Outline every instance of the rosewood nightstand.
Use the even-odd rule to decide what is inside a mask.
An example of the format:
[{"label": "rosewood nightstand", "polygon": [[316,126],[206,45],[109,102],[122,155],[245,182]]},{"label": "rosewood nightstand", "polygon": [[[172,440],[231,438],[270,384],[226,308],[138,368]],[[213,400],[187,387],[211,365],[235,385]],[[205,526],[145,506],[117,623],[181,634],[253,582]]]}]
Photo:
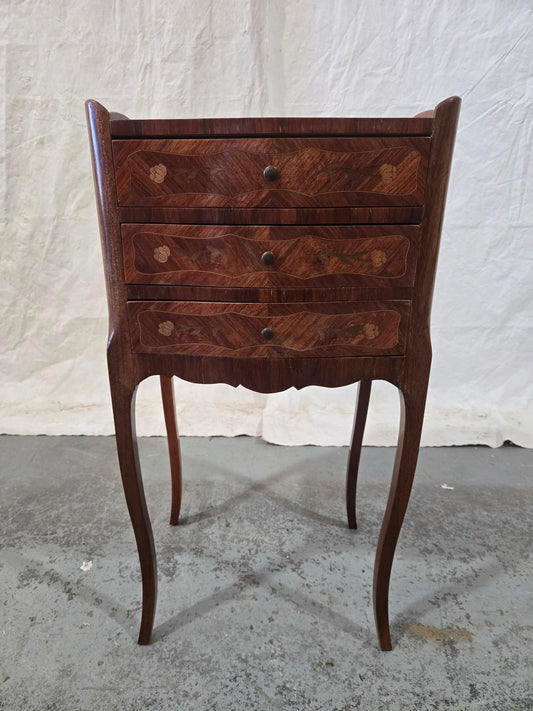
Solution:
[{"label": "rosewood nightstand", "polygon": [[181,466],[172,381],[173,375],[196,383],[226,383],[268,393],[314,385],[333,387],[360,382],[346,482],[347,526],[356,528],[356,481],[372,379],[385,379],[399,388],[401,403],[401,425],[390,493],[378,543],[374,575],[374,610],[381,649],[391,649],[388,615],[388,590],[394,552],[409,499],[419,448],[431,359],[429,319],[443,213],[460,100],[454,96],[415,118],[275,118],[171,120],[131,120],[108,111],[94,100],[86,103],[109,306],[108,362],[118,455],[125,495],[136,538],[142,574],[143,602],[139,644],[150,642],[157,595],[156,561],[151,525],[145,501],[135,435],[134,407],[137,384],[150,375],[160,375],[172,473],[171,524],[178,523],[181,498]]}]

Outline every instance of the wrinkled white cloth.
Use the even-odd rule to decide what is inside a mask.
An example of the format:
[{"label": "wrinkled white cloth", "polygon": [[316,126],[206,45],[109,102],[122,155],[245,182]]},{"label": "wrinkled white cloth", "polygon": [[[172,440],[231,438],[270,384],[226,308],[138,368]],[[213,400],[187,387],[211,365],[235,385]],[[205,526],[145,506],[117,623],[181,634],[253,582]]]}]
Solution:
[{"label": "wrinkled white cloth", "polygon": [[[533,265],[531,191],[531,108],[532,6],[522,0],[474,0],[470,2],[428,0],[400,3],[383,0],[297,0],[177,0],[87,0],[46,3],[14,0],[2,3],[0,38],[2,90],[0,148],[1,251],[0,432],[108,434],[113,430],[105,357],[107,310],[83,103],[88,97],[101,101],[108,109],[139,118],[275,115],[324,116],[411,116],[454,94],[464,97],[451,179],[433,311],[434,358],[423,443],[427,445],[478,443],[497,445],[506,440],[533,447]],[[281,443],[347,444],[349,438],[356,388],[329,390],[315,388],[266,396],[224,386],[200,386],[179,382],[176,389],[181,433],[207,435],[248,433]],[[366,443],[394,444],[397,430],[398,398],[391,385],[377,384],[372,397]],[[138,403],[138,430],[143,435],[164,432],[157,381],[141,385]]]}]

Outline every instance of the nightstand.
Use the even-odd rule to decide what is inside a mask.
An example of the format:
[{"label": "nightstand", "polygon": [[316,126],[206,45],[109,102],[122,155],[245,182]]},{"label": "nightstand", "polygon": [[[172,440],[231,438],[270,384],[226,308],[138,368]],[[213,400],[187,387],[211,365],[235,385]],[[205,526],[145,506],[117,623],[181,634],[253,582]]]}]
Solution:
[{"label": "nightstand", "polygon": [[454,96],[415,118],[273,118],[169,120],[130,120],[90,100],[86,103],[105,269],[110,319],[108,361],[118,454],[124,489],[139,552],[143,585],[143,606],[139,643],[150,641],[157,594],[156,562],[151,526],[144,495],[135,436],[134,407],[137,384],[151,375],[160,376],[171,463],[172,483],[171,523],[178,523],[181,495],[181,470],[172,381],[173,375],[197,383],[226,383],[268,393],[314,385],[333,387],[360,382],[346,484],[348,526],[356,529],[355,501],[357,473],[372,379],[386,379],[400,390],[401,426],[391,488],[377,548],[374,581],[374,610],[381,649],[391,649],[388,615],[388,591],[393,556],[410,495],[418,454],[431,360],[429,321],[438,248],[460,100]]}]

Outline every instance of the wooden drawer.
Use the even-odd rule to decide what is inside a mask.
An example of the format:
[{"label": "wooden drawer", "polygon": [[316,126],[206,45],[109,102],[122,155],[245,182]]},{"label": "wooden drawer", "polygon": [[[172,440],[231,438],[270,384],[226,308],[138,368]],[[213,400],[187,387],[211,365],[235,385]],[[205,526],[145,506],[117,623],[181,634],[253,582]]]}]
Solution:
[{"label": "wooden drawer", "polygon": [[413,226],[313,226],[309,227],[172,225],[143,225],[127,224],[122,226],[125,279],[129,284],[163,284],[248,287],[349,286],[409,286],[413,284],[420,228]]},{"label": "wooden drawer", "polygon": [[264,357],[310,357],[399,355],[403,353],[410,303],[406,301],[311,304],[246,304],[201,302],[128,302],[128,311],[133,352],[140,353],[188,354],[211,356]]},{"label": "wooden drawer", "polygon": [[[164,140],[113,140],[113,149],[119,206],[210,207],[308,207],[420,205],[423,201],[430,138],[421,137],[329,138],[176,139]],[[269,174],[264,172],[268,166],[276,168]]]}]

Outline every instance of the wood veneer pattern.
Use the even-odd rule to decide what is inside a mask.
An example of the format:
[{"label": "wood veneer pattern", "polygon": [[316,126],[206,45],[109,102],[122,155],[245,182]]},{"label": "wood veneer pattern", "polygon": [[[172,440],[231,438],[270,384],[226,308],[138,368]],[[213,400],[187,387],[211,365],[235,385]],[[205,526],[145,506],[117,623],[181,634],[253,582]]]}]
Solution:
[{"label": "wood veneer pattern", "polygon": [[[129,140],[113,142],[119,205],[224,207],[327,207],[361,205],[417,205],[422,203],[429,146],[428,138],[319,138],[313,139],[282,138],[278,139],[149,140],[141,141]],[[262,173],[267,166],[276,166],[279,177],[270,183]]]},{"label": "wood veneer pattern", "polygon": [[[300,228],[182,225],[122,225],[125,278],[127,283],[202,285],[209,286],[268,287],[328,286],[333,276],[339,286],[400,286],[413,284],[419,233],[416,227],[340,227]],[[268,254],[273,263],[264,265],[264,254]]]},{"label": "wood veneer pattern", "polygon": [[[347,475],[347,507],[349,527],[356,527],[355,502],[357,472],[372,379],[385,379],[397,387],[400,393],[401,423],[391,487],[377,547],[374,575],[374,611],[381,650],[391,649],[388,609],[388,593],[393,556],[409,499],[418,454],[431,359],[429,320],[438,248],[460,99],[453,97],[412,119],[223,119],[131,121],[121,114],[111,114],[94,100],[86,103],[109,306],[108,363],[119,460],[124,490],[138,549],[144,590],[139,644],[150,642],[157,596],[157,570],[151,523],[145,500],[135,434],[135,395],[138,383],[151,375],[160,375],[171,456],[177,456],[177,434],[170,378],[175,375],[193,382],[238,384],[263,393],[316,385],[336,387],[361,380]],[[244,287],[162,284],[126,284],[121,224],[129,222],[251,226],[400,225],[419,225],[413,286],[342,286],[347,274],[327,274],[327,285],[308,287]],[[176,178],[164,163],[147,164],[139,184],[133,185],[134,203],[118,205],[118,196],[130,190],[126,155],[136,139],[144,149],[152,139],[166,143],[193,138],[201,153],[215,135],[218,141],[249,141],[285,152],[292,145],[302,153],[326,139],[342,152],[353,153],[355,140],[368,151],[404,146],[426,145],[416,166],[417,188],[407,195],[409,169],[402,167],[398,182],[398,165],[393,161],[374,162],[374,174],[364,173],[370,166],[342,158],[334,172],[315,164],[315,178],[332,180],[325,192],[315,192],[304,167],[287,171],[283,164],[278,187],[246,193],[247,187],[229,184],[231,196],[172,192]],[[157,339],[170,337],[178,325],[210,308],[217,319],[249,307],[267,311],[237,314],[258,325],[257,318],[299,317],[287,336],[300,338],[298,348],[316,348],[317,328],[297,332],[304,313],[316,325],[315,316],[325,316],[331,328],[331,355],[324,357],[276,356],[272,349],[263,357],[242,357],[242,348],[229,355],[176,354],[174,343],[166,352],[132,353],[132,332],[137,326],[128,319],[128,312],[153,312],[157,325]],[[354,349],[377,339],[374,320],[392,310],[400,315],[398,339],[403,355],[355,355]],[[179,180],[197,181],[201,190],[213,189],[225,164],[239,166],[226,157],[207,178],[197,169],[217,151],[210,148]],[[181,469],[175,461],[172,470],[173,487],[172,522],[178,521]],[[364,323],[334,321],[349,314],[351,309],[363,316]],[[171,309],[172,317],[157,321],[161,306]],[[114,154],[113,137],[125,147],[121,155]],[[356,183],[346,191],[342,181],[356,178]],[[408,270],[415,242],[409,238]],[[169,174],[171,178],[165,195],[161,190]],[[389,186],[387,194],[380,191],[379,181]],[[270,327],[269,342],[276,339],[276,331]],[[215,349],[225,345],[214,339],[210,344]],[[283,188],[283,180],[293,180],[289,190]],[[340,337],[359,341],[341,344]],[[351,349],[348,357],[340,355],[345,347]],[[161,193],[150,198],[155,185]],[[197,337],[205,341],[201,327]],[[175,300],[186,300],[178,308]],[[187,312],[192,306],[201,312]]]},{"label": "wood veneer pattern", "polygon": [[[180,302],[137,302],[128,304],[133,350],[140,353],[163,353],[222,356],[233,355],[241,357],[336,357],[375,355],[397,355],[402,353],[409,310],[409,302],[375,302],[353,305],[344,303],[277,305]],[[264,341],[262,334],[266,328],[272,332],[271,340]]]},{"label": "wood veneer pattern", "polygon": [[155,138],[173,136],[192,138],[260,136],[264,137],[293,136],[345,136],[349,137],[360,136],[431,136],[434,125],[433,116],[429,117],[429,111],[427,115],[409,118],[401,117],[356,118],[352,117],[278,117],[167,119],[155,119],[133,120],[117,114],[111,116],[110,133],[113,138]]}]

